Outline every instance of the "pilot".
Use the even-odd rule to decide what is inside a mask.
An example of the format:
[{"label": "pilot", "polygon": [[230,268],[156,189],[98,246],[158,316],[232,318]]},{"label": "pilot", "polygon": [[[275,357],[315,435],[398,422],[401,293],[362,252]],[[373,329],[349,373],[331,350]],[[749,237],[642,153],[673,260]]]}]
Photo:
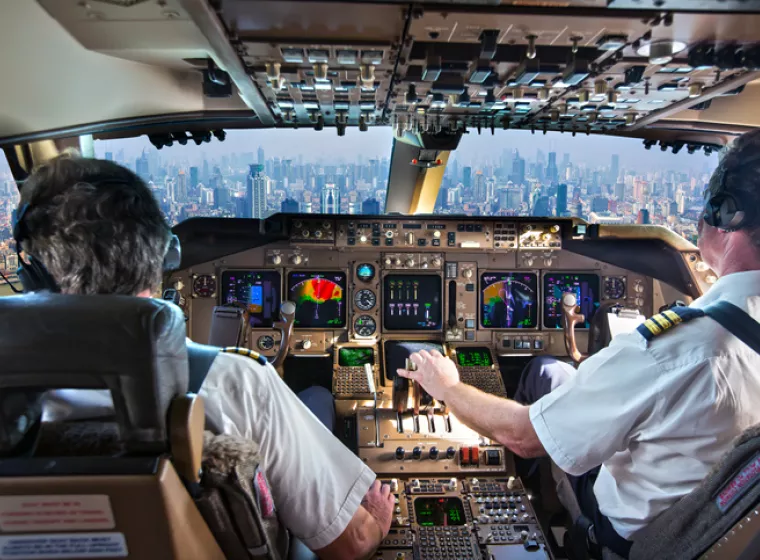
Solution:
[{"label": "pilot", "polygon": [[[355,560],[372,554],[389,530],[395,500],[388,485],[381,485],[374,473],[339,441],[283,382],[273,367],[241,355],[221,353],[215,359],[200,390],[209,419],[225,433],[251,439],[260,446],[260,455],[280,518],[295,536],[322,558]],[[134,173],[112,162],[64,155],[35,170],[22,187],[19,209],[26,207],[23,218],[23,251],[43,264],[63,294],[119,294],[150,298],[160,285],[163,259],[171,233],[158,205],[145,183]],[[108,391],[67,391],[50,394],[45,419],[54,420],[99,416],[113,406]]]},{"label": "pilot", "polygon": [[[418,381],[434,398],[444,400],[457,417],[473,429],[497,441],[525,459],[548,455],[566,474],[584,517],[592,523],[594,530],[586,533],[597,541],[583,543],[583,551],[598,555],[597,543],[626,558],[637,532],[698,485],[741,432],[760,421],[760,355],[710,318],[689,321],[662,321],[662,325],[617,336],[607,348],[588,358],[576,369],[552,359],[535,360],[526,367],[515,400],[497,398],[460,382],[455,364],[439,353],[423,351],[410,356],[418,371],[399,370],[398,374]],[[708,186],[704,214],[699,224],[699,247],[703,259],[720,277],[707,293],[690,304],[685,316],[719,300],[728,301],[760,321],[760,130],[742,135],[724,155]]]}]

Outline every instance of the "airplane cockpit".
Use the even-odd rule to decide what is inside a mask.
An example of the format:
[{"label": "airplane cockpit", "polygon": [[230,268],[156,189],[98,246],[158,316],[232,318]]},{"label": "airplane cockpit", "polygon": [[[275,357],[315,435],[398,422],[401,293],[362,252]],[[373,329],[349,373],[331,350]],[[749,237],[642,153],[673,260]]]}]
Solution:
[{"label": "airplane cockpit", "polygon": [[[181,245],[181,263],[165,274],[156,298],[181,311],[183,335],[195,343],[234,348],[269,361],[292,391],[322,386],[335,397],[336,436],[389,486],[396,498],[391,529],[371,558],[375,560],[516,560],[573,558],[562,542],[568,523],[546,468],[532,469],[501,443],[474,431],[417,383],[398,375],[415,351],[434,349],[453,360],[462,382],[498,397],[513,397],[524,368],[534,358],[553,357],[576,366],[671,305],[686,305],[707,292],[718,279],[695,246],[704,190],[724,145],[760,125],[760,7],[750,0],[378,1],[108,0],[9,0],[0,5],[0,69],[6,78],[0,90],[0,253],[0,296],[23,298],[12,231],[19,189],[35,167],[68,150],[126,165],[149,184]],[[0,461],[0,558],[129,557],[130,533],[117,522],[76,525],[73,531],[125,533],[112,552],[40,552],[5,520],[22,506],[8,496],[45,494],[26,483],[17,488],[1,479],[24,474]],[[757,499],[707,545],[674,558],[760,558],[760,520]],[[166,551],[164,558],[223,558],[213,547]],[[35,315],[11,304],[0,322],[12,331],[14,313]],[[197,452],[199,441],[186,436],[176,446]],[[131,391],[124,402],[138,406],[140,399]],[[4,381],[0,362],[0,389],[20,385]],[[63,530],[43,522],[47,536]],[[198,429],[197,410],[188,425]]]}]

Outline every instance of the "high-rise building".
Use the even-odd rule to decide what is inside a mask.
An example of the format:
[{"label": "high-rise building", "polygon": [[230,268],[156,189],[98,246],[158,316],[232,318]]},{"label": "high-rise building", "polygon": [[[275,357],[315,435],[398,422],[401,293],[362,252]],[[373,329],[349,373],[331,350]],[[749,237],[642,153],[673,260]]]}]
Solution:
[{"label": "high-rise building", "polygon": [[378,200],[374,198],[370,198],[363,201],[362,205],[362,209],[361,213],[365,215],[380,215],[380,204]]},{"label": "high-rise building", "polygon": [[567,184],[563,183],[560,183],[557,188],[556,209],[556,213],[557,217],[564,216],[567,212]]},{"label": "high-rise building", "polygon": [[136,159],[135,166],[135,170],[137,175],[146,182],[150,180],[149,162],[148,155],[144,149],[140,157]]},{"label": "high-rise building", "polygon": [[219,209],[223,209],[227,207],[231,202],[229,189],[222,187],[218,187],[214,189],[214,204],[215,208]]},{"label": "high-rise building", "polygon": [[614,190],[615,197],[620,201],[624,201],[625,197],[625,183],[621,182],[617,182],[615,185]]},{"label": "high-rise building", "polygon": [[517,186],[523,185],[525,182],[525,160],[519,156],[520,155],[515,151],[515,156],[513,160],[512,173],[510,180]]},{"label": "high-rise building", "polygon": [[608,211],[609,207],[609,201],[605,197],[597,196],[592,200],[591,209],[592,212],[604,212]]},{"label": "high-rise building", "polygon": [[548,157],[548,163],[546,169],[546,178],[548,182],[555,183],[558,181],[558,171],[556,159],[556,152],[549,152]]},{"label": "high-rise building", "polygon": [[619,174],[619,154],[613,154],[611,160],[610,174],[609,181],[610,184],[616,184]]},{"label": "high-rise building", "polygon": [[182,202],[188,202],[187,177],[184,170],[180,170],[177,176],[175,186],[174,197],[175,201]]},{"label": "high-rise building", "polygon": [[265,154],[264,150],[262,146],[259,146],[257,154],[258,158],[258,164],[264,166],[265,164]]},{"label": "high-rise building", "polygon": [[340,197],[338,189],[334,183],[325,183],[325,185],[321,191],[321,213],[326,214],[336,214],[341,210],[339,209]]},{"label": "high-rise building", "polygon": [[483,171],[476,171],[474,182],[474,201],[477,203],[482,203],[486,201],[486,194],[485,179]]},{"label": "high-rise building", "polygon": [[551,214],[549,207],[549,196],[539,196],[536,200],[532,210],[531,215],[536,216],[550,216]]},{"label": "high-rise building", "polygon": [[199,170],[197,166],[193,166],[189,168],[190,172],[190,188],[194,191],[198,187],[199,181]]},{"label": "high-rise building", "polygon": [[472,170],[469,166],[467,167],[463,167],[463,171],[462,184],[465,189],[470,189],[472,182],[471,175],[472,177]]},{"label": "high-rise building", "polygon": [[267,213],[266,202],[267,178],[264,172],[264,167],[260,164],[249,164],[250,171],[246,179],[246,201],[244,217],[258,219],[263,219]]},{"label": "high-rise building", "polygon": [[297,201],[291,198],[286,198],[281,204],[281,213],[299,213],[299,205]]},{"label": "high-rise building", "polygon": [[636,223],[639,224],[651,224],[650,217],[650,213],[648,209],[644,208],[639,210]]}]

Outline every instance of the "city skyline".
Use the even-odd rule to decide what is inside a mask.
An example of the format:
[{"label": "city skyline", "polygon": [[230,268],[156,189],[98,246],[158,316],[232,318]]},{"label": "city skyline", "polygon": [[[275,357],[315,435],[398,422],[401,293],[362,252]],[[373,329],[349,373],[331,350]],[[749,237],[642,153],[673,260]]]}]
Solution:
[{"label": "city skyline", "polygon": [[[594,223],[649,223],[663,225],[694,242],[702,203],[701,194],[719,157],[645,150],[639,140],[562,135],[523,134],[520,142],[496,142],[501,133],[491,138],[490,131],[464,137],[448,161],[434,212],[442,215],[579,217]],[[137,173],[150,187],[171,225],[193,217],[263,218],[280,211],[295,213],[378,214],[384,212],[392,145],[390,129],[374,129],[366,133],[355,131],[345,138],[323,134],[317,144],[299,140],[316,138],[314,131],[229,131],[226,141],[197,146],[176,144],[157,151],[145,137],[95,142],[95,156],[116,161]],[[4,159],[0,160],[0,216],[0,270],[12,270],[16,264],[10,229],[19,194]],[[285,150],[278,142],[282,137],[294,139]],[[592,150],[602,139],[605,150]],[[362,141],[346,141],[354,136]]]}]

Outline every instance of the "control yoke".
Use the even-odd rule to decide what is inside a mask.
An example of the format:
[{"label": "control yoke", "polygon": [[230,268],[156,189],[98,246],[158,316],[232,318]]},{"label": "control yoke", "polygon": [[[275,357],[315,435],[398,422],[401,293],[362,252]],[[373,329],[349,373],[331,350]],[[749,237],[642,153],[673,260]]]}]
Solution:
[{"label": "control yoke", "polygon": [[562,319],[565,347],[568,354],[574,361],[577,364],[581,362],[583,358],[577,346],[575,334],[575,328],[576,324],[585,322],[585,316],[580,313],[580,308],[577,304],[577,296],[572,292],[567,292],[562,295],[562,305],[563,315]]},{"label": "control yoke", "polygon": [[279,348],[272,362],[273,367],[275,368],[281,377],[285,376],[283,368],[284,362],[290,351],[290,342],[293,330],[296,307],[294,302],[290,301],[285,301],[281,303],[280,312],[280,321],[274,323],[273,328],[279,330],[281,334],[281,339]]}]

